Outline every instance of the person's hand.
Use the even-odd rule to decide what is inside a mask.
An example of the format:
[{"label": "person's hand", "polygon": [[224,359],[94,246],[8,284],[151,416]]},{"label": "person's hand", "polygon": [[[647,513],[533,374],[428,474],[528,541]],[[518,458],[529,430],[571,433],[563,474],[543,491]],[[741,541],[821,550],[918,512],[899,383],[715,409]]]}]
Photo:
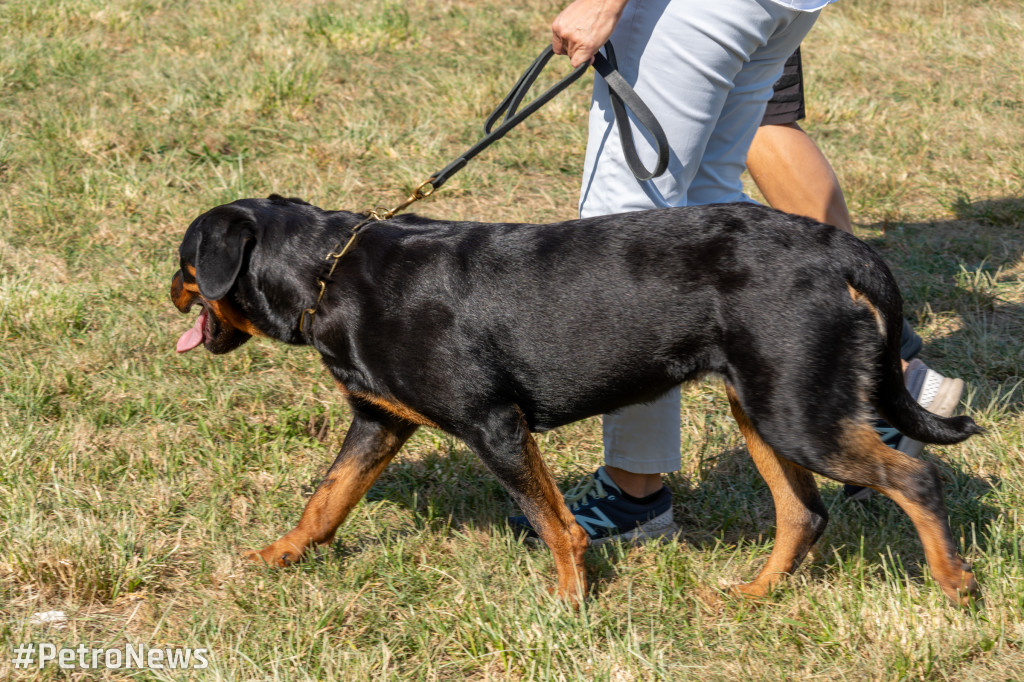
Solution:
[{"label": "person's hand", "polygon": [[610,37],[626,5],[629,0],[575,0],[556,17],[552,25],[552,48],[556,54],[568,55],[573,67],[592,62],[594,56]]}]

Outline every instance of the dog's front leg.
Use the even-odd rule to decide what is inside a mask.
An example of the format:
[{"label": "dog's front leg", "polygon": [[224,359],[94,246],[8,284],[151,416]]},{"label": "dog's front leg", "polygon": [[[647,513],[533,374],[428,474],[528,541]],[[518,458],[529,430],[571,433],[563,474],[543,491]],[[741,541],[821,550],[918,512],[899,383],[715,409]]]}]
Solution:
[{"label": "dog's front leg", "polygon": [[566,601],[575,604],[585,595],[587,586],[583,557],[589,542],[588,536],[575,520],[542,459],[539,450],[520,410],[514,408],[493,412],[473,434],[462,436],[465,440],[514,498],[541,538],[553,552],[557,576],[557,595]]},{"label": "dog's front leg", "polygon": [[332,540],[337,529],[416,428],[414,424],[371,407],[354,407],[354,417],[337,458],[305,508],[297,526],[275,542],[261,550],[245,553],[246,558],[279,566],[285,566],[299,560],[310,545],[327,543]]}]

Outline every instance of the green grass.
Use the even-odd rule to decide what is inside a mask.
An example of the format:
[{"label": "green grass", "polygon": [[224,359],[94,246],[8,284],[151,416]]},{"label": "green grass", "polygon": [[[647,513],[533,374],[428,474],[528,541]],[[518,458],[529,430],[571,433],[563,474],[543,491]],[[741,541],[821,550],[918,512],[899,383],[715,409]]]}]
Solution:
[{"label": "green grass", "polygon": [[[927,574],[920,545],[906,516],[886,500],[846,505],[836,484],[822,482],[832,521],[812,559],[764,605],[733,601],[721,588],[754,575],[770,551],[774,520],[769,494],[750,463],[717,383],[701,383],[683,391],[683,470],[671,478],[681,536],[670,544],[596,549],[587,555],[596,596],[576,613],[548,597],[553,565],[548,552],[517,546],[504,527],[509,498],[461,443],[438,431],[421,429],[318,558],[286,571],[256,568],[238,558],[290,529],[337,448],[348,420],[347,408],[312,351],[255,341],[229,356],[174,355],[174,340],[190,323],[167,300],[178,241],[190,220],[216,203],[279,192],[334,209],[390,205],[478,138],[484,116],[545,43],[558,2],[282,2],[141,0],[8,0],[0,8],[0,427],[0,678],[37,676],[13,670],[7,648],[22,642],[209,647],[211,666],[201,677],[223,679],[954,679],[1011,680],[1024,678],[1024,164],[1024,11],[1017,2],[845,0],[827,9],[805,44],[810,130],[837,168],[859,231],[887,257],[904,289],[907,314],[924,337],[929,362],[968,381],[966,408],[987,430],[962,446],[925,450],[943,474],[952,526],[985,591],[985,604],[975,612],[951,608]],[[549,222],[574,216],[590,96],[580,83],[485,153],[417,209],[428,216]],[[600,427],[591,419],[538,438],[561,484],[600,462]],[[67,630],[29,624],[32,614],[53,609],[68,613]],[[115,678],[123,673],[78,670],[81,679]],[[152,670],[136,677],[174,680],[176,672]],[[38,678],[65,676],[52,664]]]}]

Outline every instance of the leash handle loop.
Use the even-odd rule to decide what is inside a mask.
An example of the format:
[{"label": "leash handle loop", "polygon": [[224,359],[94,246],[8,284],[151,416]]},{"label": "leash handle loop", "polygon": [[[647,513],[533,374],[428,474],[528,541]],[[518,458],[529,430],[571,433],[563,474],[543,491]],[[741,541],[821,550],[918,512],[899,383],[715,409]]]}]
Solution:
[{"label": "leash handle loop", "polygon": [[527,94],[554,54],[553,50],[549,44],[526,70],[502,101],[487,118],[484,125],[484,133],[490,135],[499,117],[504,114],[503,125],[507,125],[511,128],[533,113],[582,76],[587,69],[587,64],[581,65],[528,104],[523,111],[519,113],[519,107]]},{"label": "leash handle loop", "polygon": [[[664,174],[669,162],[669,147],[667,137],[663,129],[652,112],[619,72],[612,43],[608,42],[604,46],[607,57],[597,52],[594,58],[593,64],[595,69],[606,81],[626,163],[636,178],[642,182]],[[637,153],[627,109],[632,112],[638,123],[645,128],[654,140],[658,156],[653,170],[649,171],[642,163]]]},{"label": "leash handle loop", "polygon": [[[642,181],[661,175],[667,168],[669,157],[667,137],[655,116],[618,71],[613,48],[610,42],[605,45],[606,56],[599,53],[594,56],[593,66],[609,86],[612,104],[627,164],[635,176]],[[547,103],[583,75],[590,64],[581,65],[520,109],[527,94],[554,54],[552,47],[548,45],[524,72],[509,92],[487,118],[484,125],[484,137],[459,157],[431,177],[430,182],[434,189],[441,187],[449,178],[464,167],[470,160]],[[638,157],[626,109],[632,111],[638,123],[646,129],[654,140],[659,154],[653,171],[647,170]]]}]

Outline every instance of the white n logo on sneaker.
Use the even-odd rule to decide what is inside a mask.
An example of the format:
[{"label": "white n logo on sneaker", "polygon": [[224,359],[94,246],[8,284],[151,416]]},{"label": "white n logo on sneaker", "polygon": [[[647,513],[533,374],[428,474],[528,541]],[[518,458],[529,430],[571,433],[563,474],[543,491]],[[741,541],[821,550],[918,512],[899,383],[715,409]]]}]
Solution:
[{"label": "white n logo on sneaker", "polygon": [[600,527],[612,529],[618,528],[607,516],[601,509],[594,507],[587,512],[594,515],[598,518],[590,518],[580,515],[575,516],[577,522],[582,526],[589,536],[593,537],[595,533],[594,527]]}]

